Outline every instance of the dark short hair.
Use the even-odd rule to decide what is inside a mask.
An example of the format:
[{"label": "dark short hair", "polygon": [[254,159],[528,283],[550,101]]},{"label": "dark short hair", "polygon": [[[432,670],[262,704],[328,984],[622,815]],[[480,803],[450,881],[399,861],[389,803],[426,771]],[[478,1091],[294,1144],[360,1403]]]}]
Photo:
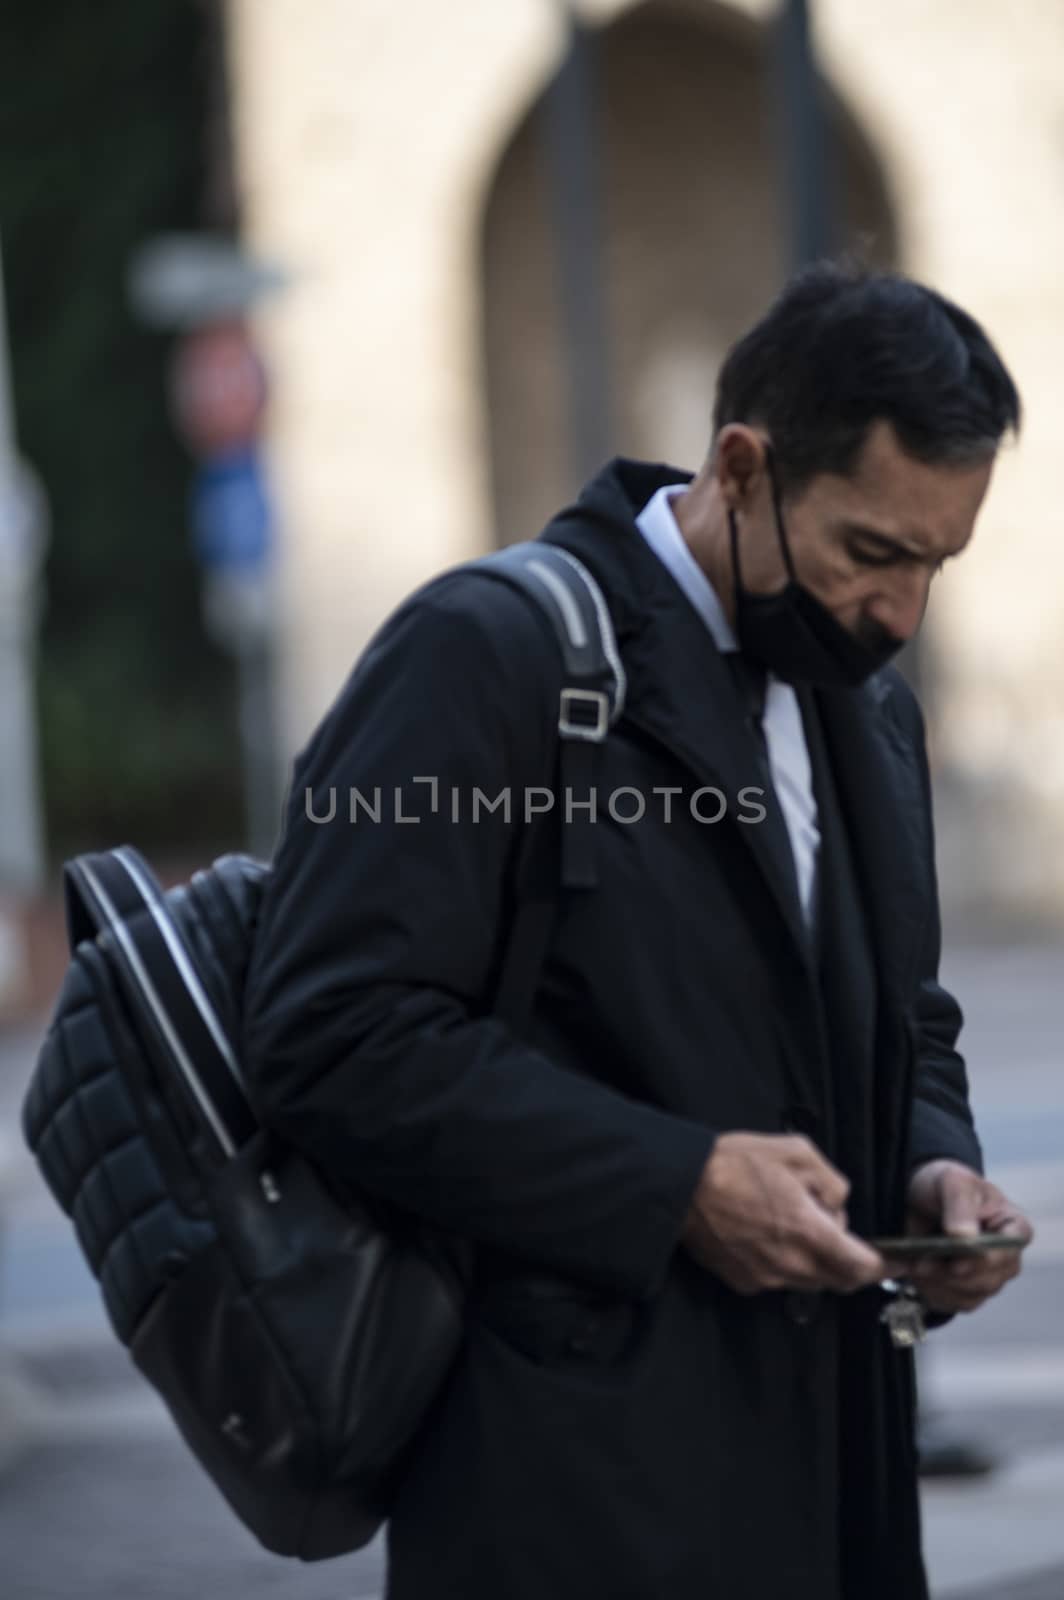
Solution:
[{"label": "dark short hair", "polygon": [[984,331],[973,318],[939,293],[900,274],[876,272],[845,262],[822,262],[800,272],[789,281],[764,317],[731,348],[719,374],[714,412],[714,437],[730,421],[762,426],[769,432],[782,486],[794,491],[821,472],[849,475],[870,427],[880,419],[891,423],[905,451],[924,462],[962,465],[992,458],[1006,432],[1020,429],[1021,404],[1015,383]]}]

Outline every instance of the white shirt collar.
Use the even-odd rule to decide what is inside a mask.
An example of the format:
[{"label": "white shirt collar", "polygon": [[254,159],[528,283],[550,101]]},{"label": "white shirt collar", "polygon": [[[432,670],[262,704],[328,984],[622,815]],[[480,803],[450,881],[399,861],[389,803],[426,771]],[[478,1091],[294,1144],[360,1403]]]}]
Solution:
[{"label": "white shirt collar", "polygon": [[719,650],[729,653],[738,649],[737,640],[713,585],[695,560],[678,525],[670,502],[688,488],[685,482],[664,486],[655,492],[635,521],[647,543],[679,585],[710,631]]}]

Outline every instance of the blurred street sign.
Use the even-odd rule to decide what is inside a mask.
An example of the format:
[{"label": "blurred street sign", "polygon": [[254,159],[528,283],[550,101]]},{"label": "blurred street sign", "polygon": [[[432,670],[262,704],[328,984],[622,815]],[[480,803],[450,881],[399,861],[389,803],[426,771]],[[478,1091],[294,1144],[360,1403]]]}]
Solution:
[{"label": "blurred street sign", "polygon": [[243,659],[268,644],[275,622],[275,598],[272,565],[272,525],[269,495],[260,459],[254,450],[249,449],[213,459],[201,465],[194,483],[192,513],[194,548],[205,573],[203,605],[204,621],[212,637],[225,649]]},{"label": "blurred street sign", "polygon": [[253,258],[228,239],[197,234],[160,236],[144,244],[131,259],[127,285],[134,309],[146,324],[185,332],[175,355],[172,399],[176,422],[191,450],[203,459],[193,486],[191,509],[193,542],[204,572],[203,611],[206,630],[237,659],[248,845],[256,854],[269,856],[276,836],[282,773],[276,736],[273,661],[277,603],[271,550],[273,529],[269,495],[256,445],[268,392],[265,372],[242,321],[259,300],[287,286],[290,277],[275,265]]},{"label": "blurred street sign", "polygon": [[266,403],[267,387],[265,370],[241,321],[233,320],[208,324],[185,334],[176,347],[171,376],[171,396],[175,421],[188,446],[196,455],[218,456],[250,445],[258,435]]},{"label": "blurred street sign", "polygon": [[267,489],[260,459],[255,450],[247,449],[216,457],[201,465],[194,480],[192,510],[194,547],[200,563],[208,569],[240,569],[259,568],[268,561],[271,543],[271,517]]},{"label": "blurred street sign", "polygon": [[160,328],[194,328],[205,323],[238,317],[261,299],[287,286],[291,279],[279,266],[253,258],[229,239],[203,234],[160,235],[140,247],[131,258],[127,286],[134,309],[144,322]]},{"label": "blurred street sign", "polygon": [[212,638],[242,663],[257,658],[270,643],[276,624],[276,596],[271,573],[258,569],[222,568],[210,571],[205,578],[202,595],[202,609],[205,627]]},{"label": "blurred street sign", "polygon": [[277,619],[277,600],[273,562],[270,502],[260,458],[252,448],[209,459],[198,469],[193,492],[192,516],[194,547],[204,571],[202,603],[205,628],[218,645],[235,657],[238,668],[241,735],[249,848],[258,856],[269,857],[277,834],[281,781],[276,735],[272,651]]}]

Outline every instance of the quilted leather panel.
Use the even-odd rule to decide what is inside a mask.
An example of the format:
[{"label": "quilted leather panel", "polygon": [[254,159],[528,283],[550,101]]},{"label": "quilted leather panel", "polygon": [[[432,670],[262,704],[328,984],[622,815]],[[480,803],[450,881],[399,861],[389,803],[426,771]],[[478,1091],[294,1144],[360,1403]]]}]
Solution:
[{"label": "quilted leather panel", "polygon": [[105,1306],[118,1337],[128,1344],[149,1304],[163,1287],[176,1261],[193,1257],[214,1239],[213,1225],[185,1214],[167,1189],[152,1140],[126,1078],[129,1073],[147,1096],[153,1092],[139,1060],[124,1059],[138,1052],[128,1028],[115,1026],[115,998],[105,993],[98,953],[81,946],[67,973],[23,1108],[23,1132],[58,1203],[73,1220],[82,1251],[101,1285]]}]

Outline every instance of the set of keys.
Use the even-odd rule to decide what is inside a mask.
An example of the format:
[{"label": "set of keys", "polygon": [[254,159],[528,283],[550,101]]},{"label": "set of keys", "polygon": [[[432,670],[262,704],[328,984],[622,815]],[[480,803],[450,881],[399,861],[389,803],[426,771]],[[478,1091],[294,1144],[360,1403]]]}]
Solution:
[{"label": "set of keys", "polygon": [[898,1350],[908,1350],[923,1342],[927,1333],[924,1304],[917,1289],[910,1283],[894,1279],[884,1279],[879,1286],[890,1297],[880,1316],[880,1322],[887,1327],[893,1347]]}]

